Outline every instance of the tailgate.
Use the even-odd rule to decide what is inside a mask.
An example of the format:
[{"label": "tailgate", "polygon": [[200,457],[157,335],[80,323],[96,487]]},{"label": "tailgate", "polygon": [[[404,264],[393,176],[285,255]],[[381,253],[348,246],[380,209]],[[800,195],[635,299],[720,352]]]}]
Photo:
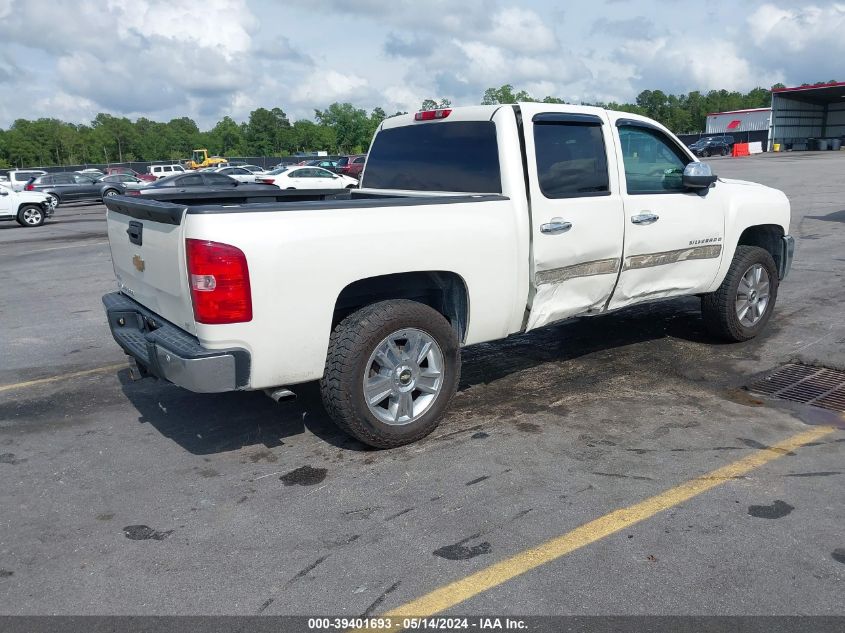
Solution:
[{"label": "tailgate", "polygon": [[106,198],[108,236],[115,274],[121,291],[164,319],[191,333],[196,331],[186,271],[183,223],[186,207],[160,201],[131,199],[121,196]]}]

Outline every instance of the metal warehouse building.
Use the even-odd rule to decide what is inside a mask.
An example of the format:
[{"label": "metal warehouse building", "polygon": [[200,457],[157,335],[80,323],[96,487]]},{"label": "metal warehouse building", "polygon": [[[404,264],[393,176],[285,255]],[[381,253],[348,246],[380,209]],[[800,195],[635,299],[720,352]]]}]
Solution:
[{"label": "metal warehouse building", "polygon": [[756,108],[750,109],[713,113],[707,114],[706,125],[706,134],[732,134],[742,132],[769,132],[771,116],[771,108]]},{"label": "metal warehouse building", "polygon": [[769,150],[777,143],[781,150],[838,149],[845,136],[845,81],[821,86],[810,86],[791,88],[777,88],[772,90],[772,118]]}]

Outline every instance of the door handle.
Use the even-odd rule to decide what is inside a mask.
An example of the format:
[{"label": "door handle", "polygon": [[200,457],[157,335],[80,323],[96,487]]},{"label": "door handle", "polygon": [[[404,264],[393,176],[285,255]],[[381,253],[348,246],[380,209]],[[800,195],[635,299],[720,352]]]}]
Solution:
[{"label": "door handle", "polygon": [[563,220],[562,218],[557,217],[552,219],[549,223],[540,224],[540,229],[541,233],[554,235],[567,232],[571,229],[572,223]]},{"label": "door handle", "polygon": [[647,225],[652,224],[659,220],[659,216],[650,212],[643,212],[637,215],[631,216],[631,222],[635,224],[642,225]]}]

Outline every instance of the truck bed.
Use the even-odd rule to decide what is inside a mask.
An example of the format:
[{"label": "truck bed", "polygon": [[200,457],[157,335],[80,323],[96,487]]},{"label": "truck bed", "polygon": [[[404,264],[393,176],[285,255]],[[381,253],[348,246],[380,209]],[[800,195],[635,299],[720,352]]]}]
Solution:
[{"label": "truck bed", "polygon": [[135,218],[180,226],[183,215],[222,214],[319,210],[334,209],[356,209],[376,206],[385,207],[418,206],[504,200],[509,198],[496,194],[422,194],[411,192],[398,194],[364,190],[280,190],[256,196],[235,195],[237,191],[217,194],[184,193],[160,198],[117,196],[107,198],[103,203],[110,211]]}]

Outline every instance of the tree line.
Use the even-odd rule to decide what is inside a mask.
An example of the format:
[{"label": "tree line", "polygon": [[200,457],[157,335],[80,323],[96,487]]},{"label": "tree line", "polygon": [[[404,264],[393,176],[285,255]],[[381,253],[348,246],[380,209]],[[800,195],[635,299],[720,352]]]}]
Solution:
[{"label": "tree line", "polygon": [[[48,165],[69,165],[136,161],[177,160],[187,158],[195,148],[207,148],[211,154],[227,156],[289,156],[299,152],[324,150],[334,155],[365,152],[376,128],[388,115],[383,108],[377,107],[368,112],[349,103],[333,103],[324,110],[314,109],[314,120],[302,119],[292,122],[281,108],[259,108],[251,112],[247,121],[238,123],[227,115],[208,131],[201,131],[191,118],[183,117],[161,122],[142,117],[134,121],[104,113],[98,114],[90,124],[74,124],[51,118],[32,120],[18,119],[6,130],[0,129],[0,168]],[[600,103],[590,104],[644,115],[659,121],[676,133],[700,132],[704,130],[707,113],[770,106],[770,90],[759,87],[745,93],[723,90],[672,95],[659,90],[643,90],[632,103]],[[563,98],[552,96],[535,98],[524,90],[516,91],[511,84],[486,89],[481,104],[514,103],[520,101],[538,101],[548,103],[567,103]],[[421,110],[448,107],[452,104],[447,99],[427,99],[421,103]]]}]

